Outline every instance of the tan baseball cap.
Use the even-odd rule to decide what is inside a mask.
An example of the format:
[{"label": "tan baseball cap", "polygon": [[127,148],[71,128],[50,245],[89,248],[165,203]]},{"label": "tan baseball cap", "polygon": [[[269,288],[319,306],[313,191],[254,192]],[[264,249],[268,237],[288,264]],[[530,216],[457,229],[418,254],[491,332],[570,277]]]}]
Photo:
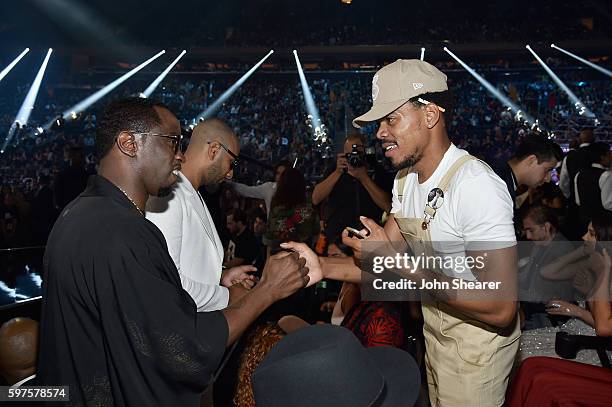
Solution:
[{"label": "tan baseball cap", "polygon": [[447,76],[431,64],[417,59],[407,60],[400,59],[382,68],[374,75],[372,82],[372,107],[369,111],[353,120],[353,126],[359,128],[369,122],[376,121],[386,116],[400,107],[410,99],[426,93],[440,92],[448,90],[447,81]]}]

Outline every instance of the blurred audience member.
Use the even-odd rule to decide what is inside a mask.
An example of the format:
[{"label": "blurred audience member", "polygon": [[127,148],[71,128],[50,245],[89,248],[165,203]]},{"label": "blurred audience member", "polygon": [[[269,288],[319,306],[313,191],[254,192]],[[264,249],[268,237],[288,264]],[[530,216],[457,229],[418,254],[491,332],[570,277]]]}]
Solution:
[{"label": "blurred audience member", "polygon": [[224,266],[229,268],[244,265],[252,265],[258,260],[259,252],[259,245],[253,233],[249,228],[246,216],[242,210],[234,209],[227,214],[226,221],[226,226],[230,236],[230,240],[225,255]]},{"label": "blurred audience member", "polygon": [[36,366],[38,339],[38,322],[27,318],[18,317],[5,322],[0,328],[0,373],[8,385],[16,387],[26,384],[36,376]]},{"label": "blurred audience member", "polygon": [[288,241],[305,242],[309,244],[318,231],[318,221],[314,211],[306,198],[306,182],[300,171],[294,168],[288,168],[281,174],[271,205],[271,210],[263,240],[268,248],[268,253],[275,253],[279,248],[280,243]]}]

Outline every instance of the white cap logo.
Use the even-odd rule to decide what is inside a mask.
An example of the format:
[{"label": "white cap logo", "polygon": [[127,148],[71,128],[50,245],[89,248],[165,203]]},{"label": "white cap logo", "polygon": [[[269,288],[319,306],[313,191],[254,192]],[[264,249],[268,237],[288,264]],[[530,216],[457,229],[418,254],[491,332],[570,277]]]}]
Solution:
[{"label": "white cap logo", "polygon": [[377,84],[378,78],[379,80],[379,75],[377,74],[375,75],[374,76],[372,82],[372,99],[373,103],[377,99],[380,90]]},{"label": "white cap logo", "polygon": [[412,84],[414,89],[415,90],[421,89],[424,86],[423,83],[414,83]]}]

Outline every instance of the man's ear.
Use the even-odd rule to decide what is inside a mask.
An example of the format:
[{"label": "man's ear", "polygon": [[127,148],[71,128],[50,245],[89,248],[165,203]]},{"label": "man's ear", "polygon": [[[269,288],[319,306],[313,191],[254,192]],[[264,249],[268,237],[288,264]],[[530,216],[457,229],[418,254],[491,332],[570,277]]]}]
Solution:
[{"label": "man's ear", "polygon": [[427,128],[431,129],[440,121],[441,117],[441,113],[437,105],[433,103],[429,103],[424,106],[425,113],[426,117],[426,124]]},{"label": "man's ear", "polygon": [[117,136],[116,143],[119,149],[122,153],[127,155],[131,157],[135,157],[138,147],[136,142],[135,137],[132,133],[123,131]]},{"label": "man's ear", "polygon": [[212,162],[217,156],[219,152],[220,148],[219,144],[216,142],[210,142],[209,145],[207,153],[210,161]]},{"label": "man's ear", "polygon": [[538,160],[536,155],[534,154],[530,154],[532,155],[527,156],[526,160],[525,158],[525,162],[529,167],[534,166],[538,164]]},{"label": "man's ear", "polygon": [[544,227],[545,225],[545,229],[548,234],[551,234],[552,232],[552,224],[549,222],[545,222]]}]

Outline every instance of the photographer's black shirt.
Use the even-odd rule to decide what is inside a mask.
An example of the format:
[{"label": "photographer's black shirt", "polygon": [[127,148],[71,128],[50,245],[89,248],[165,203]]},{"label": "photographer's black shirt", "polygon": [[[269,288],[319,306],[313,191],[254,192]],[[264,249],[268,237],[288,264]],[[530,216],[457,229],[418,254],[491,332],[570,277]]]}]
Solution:
[{"label": "photographer's black shirt", "polygon": [[[384,211],[378,207],[365,188],[357,179],[345,172],[341,176],[328,197],[324,207],[324,212],[323,217],[326,222],[325,233],[330,242],[339,239],[343,229],[347,226],[359,229],[364,228],[359,220],[359,216],[365,216],[379,222]],[[391,193],[393,182],[393,174],[386,173],[382,167],[377,165],[373,171],[367,172],[377,185],[386,192]],[[327,178],[336,168],[334,168],[326,174]]]}]

